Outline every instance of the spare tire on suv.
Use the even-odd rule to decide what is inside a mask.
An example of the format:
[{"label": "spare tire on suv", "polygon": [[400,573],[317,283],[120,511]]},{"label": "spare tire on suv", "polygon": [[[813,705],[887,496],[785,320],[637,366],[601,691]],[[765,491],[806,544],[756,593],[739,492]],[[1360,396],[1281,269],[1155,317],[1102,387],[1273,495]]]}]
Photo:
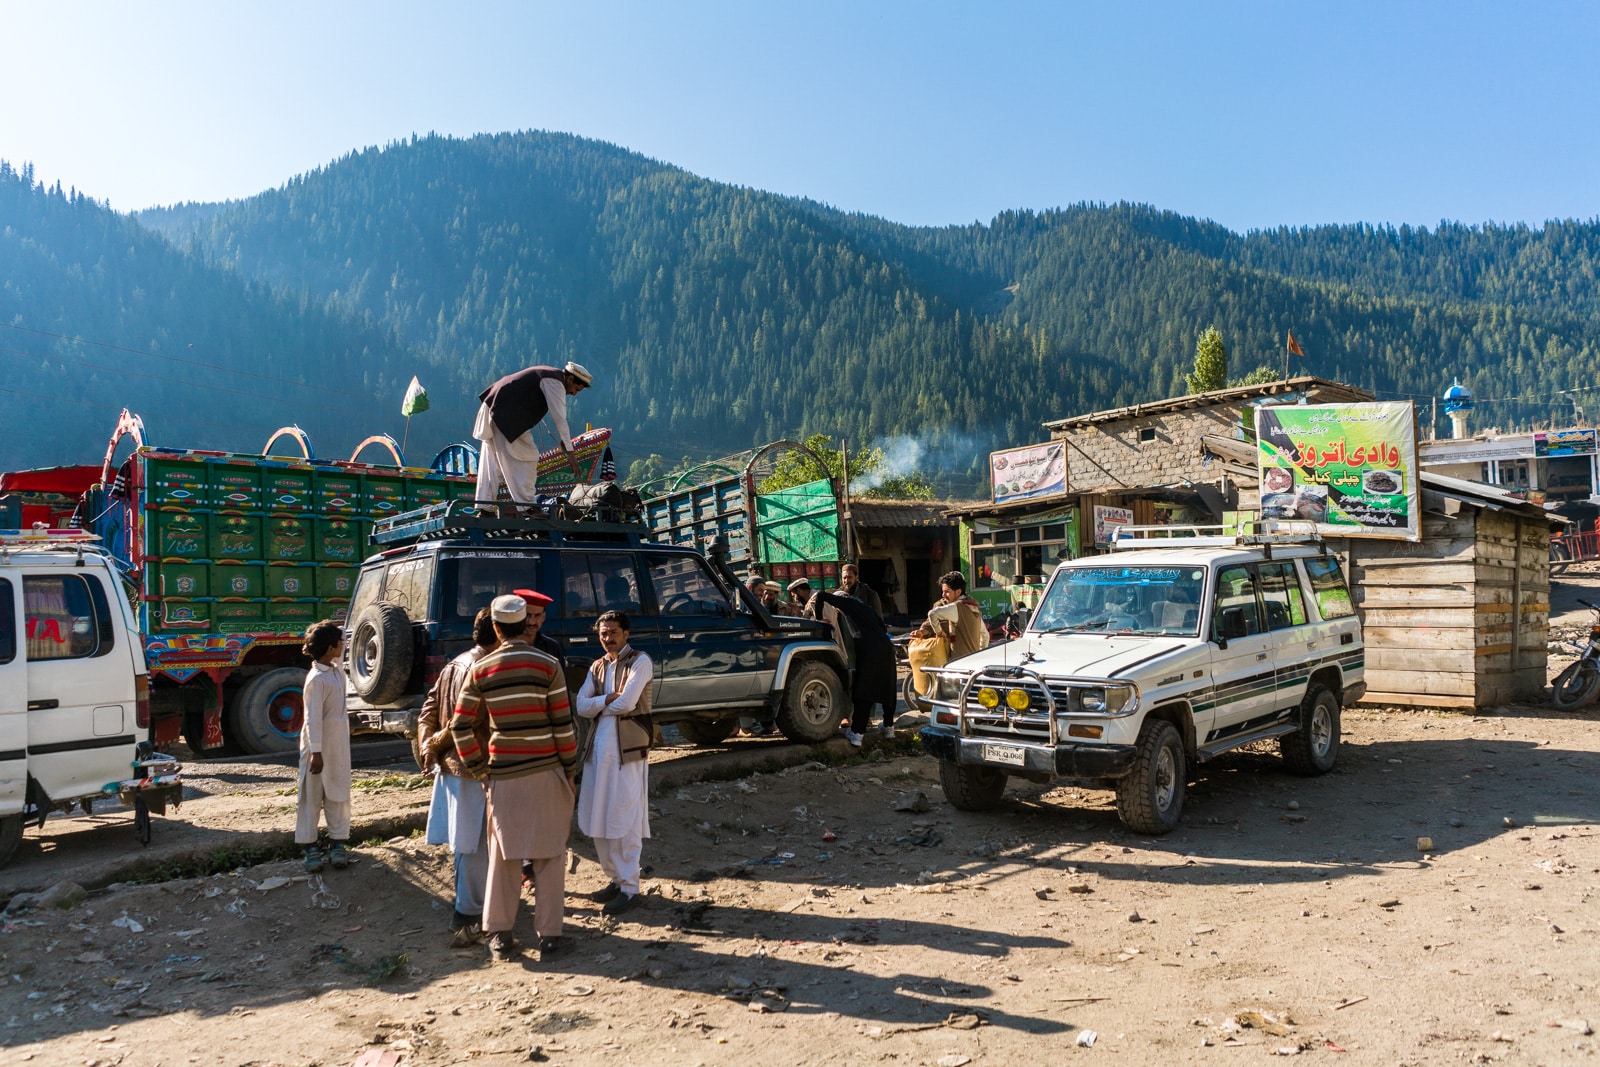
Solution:
[{"label": "spare tire on suv", "polygon": [[414,652],[411,624],[403,608],[391,603],[378,601],[357,614],[350,631],[349,663],[351,683],[358,694],[371,704],[386,704],[405,696],[413,666]]}]

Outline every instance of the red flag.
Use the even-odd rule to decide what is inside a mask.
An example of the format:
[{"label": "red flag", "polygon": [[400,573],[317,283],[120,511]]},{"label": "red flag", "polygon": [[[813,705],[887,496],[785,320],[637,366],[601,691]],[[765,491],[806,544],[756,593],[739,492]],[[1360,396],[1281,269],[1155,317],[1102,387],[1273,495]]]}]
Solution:
[{"label": "red flag", "polygon": [[1287,337],[1286,344],[1287,352],[1296,356],[1304,357],[1304,353],[1292,333],[1292,331],[1287,331]]}]

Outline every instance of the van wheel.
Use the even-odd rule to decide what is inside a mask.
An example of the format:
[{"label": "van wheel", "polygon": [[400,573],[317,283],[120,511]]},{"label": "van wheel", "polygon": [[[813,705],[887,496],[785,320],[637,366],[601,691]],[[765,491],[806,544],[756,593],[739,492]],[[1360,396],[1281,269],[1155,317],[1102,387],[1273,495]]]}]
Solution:
[{"label": "van wheel", "polygon": [[1186,794],[1187,781],[1185,752],[1178,731],[1169,721],[1148,718],[1140,732],[1132,771],[1117,783],[1116,796],[1119,819],[1130,829],[1138,833],[1163,834],[1175,828],[1179,821]]},{"label": "van wheel", "polygon": [[24,824],[22,814],[0,817],[0,866],[5,866],[14,858],[20,847],[23,837]]},{"label": "van wheel", "polygon": [[1328,773],[1335,765],[1340,739],[1340,705],[1333,693],[1324,686],[1314,685],[1309,690],[1298,713],[1300,728],[1280,739],[1280,753],[1288,769],[1297,774],[1312,776]]},{"label": "van wheel", "polygon": [[704,747],[719,745],[730,737],[737,725],[737,718],[725,718],[717,720],[689,719],[679,721],[675,725],[679,733],[686,741],[697,746]]},{"label": "van wheel", "polygon": [[410,622],[403,608],[387,602],[379,602],[364,609],[353,621],[348,654],[351,681],[356,692],[370,704],[387,704],[403,696],[412,671],[414,648]]},{"label": "van wheel", "polygon": [[999,802],[1006,786],[1007,776],[1004,772],[992,767],[964,764],[943,758],[940,762],[940,783],[946,798],[957,810],[977,812],[992,810]]},{"label": "van wheel", "polygon": [[247,754],[272,754],[292,752],[297,749],[304,717],[302,693],[306,672],[298,668],[286,667],[268,671],[251,678],[238,692],[227,708],[232,738]]},{"label": "van wheel", "polygon": [[844,688],[837,674],[823,663],[811,660],[798,663],[791,672],[776,719],[780,731],[792,741],[816,744],[829,739],[837,732],[843,717],[845,700]]}]

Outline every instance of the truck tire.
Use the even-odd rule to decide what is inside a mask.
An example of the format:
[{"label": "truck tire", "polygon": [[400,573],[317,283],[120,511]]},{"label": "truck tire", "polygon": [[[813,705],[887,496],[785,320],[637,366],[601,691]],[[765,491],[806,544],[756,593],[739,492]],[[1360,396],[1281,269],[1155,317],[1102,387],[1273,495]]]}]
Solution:
[{"label": "truck tire", "polygon": [[1324,774],[1331,770],[1336,762],[1340,738],[1340,706],[1334,694],[1323,685],[1311,685],[1298,712],[1299,729],[1281,738],[1279,743],[1281,755],[1288,769],[1297,774],[1311,776]]},{"label": "truck tire", "polygon": [[252,678],[236,693],[228,705],[227,718],[233,740],[245,752],[251,754],[278,754],[297,750],[304,717],[302,693],[306,672],[297,667],[284,667],[267,671]]},{"label": "truck tire", "polygon": [[987,766],[960,764],[954,760],[940,759],[940,782],[947,801],[958,810],[976,812],[992,810],[999,802],[1006,786],[1007,776],[1003,771]]},{"label": "truck tire", "polygon": [[825,741],[837,732],[845,713],[845,691],[838,675],[826,664],[812,659],[793,665],[775,720],[781,732],[792,741],[815,744]]},{"label": "truck tire", "polygon": [[380,602],[365,608],[356,618],[350,631],[349,660],[351,681],[356,692],[368,703],[382,705],[396,700],[404,694],[412,671],[414,650],[411,624],[403,608],[390,603]]},{"label": "truck tire", "polygon": [[1117,783],[1116,798],[1119,819],[1132,831],[1149,834],[1165,834],[1175,828],[1180,819],[1186,794],[1187,779],[1185,751],[1177,729],[1169,722],[1159,719],[1147,719],[1140,732],[1132,771]]},{"label": "truck tire", "polygon": [[718,720],[696,719],[685,719],[674,724],[685,741],[700,747],[708,747],[721,744],[731,736],[738,724],[737,717],[727,717]]},{"label": "truck tire", "polygon": [[22,814],[18,813],[0,818],[0,867],[9,864],[19,850],[23,838],[24,824]]}]

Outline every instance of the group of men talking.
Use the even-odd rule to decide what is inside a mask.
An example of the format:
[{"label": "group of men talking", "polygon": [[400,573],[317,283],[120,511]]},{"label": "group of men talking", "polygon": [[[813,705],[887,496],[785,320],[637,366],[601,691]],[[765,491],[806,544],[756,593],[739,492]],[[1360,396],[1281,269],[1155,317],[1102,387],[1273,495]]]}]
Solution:
[{"label": "group of men talking", "polygon": [[[593,662],[576,697],[568,696],[562,646],[540,632],[551,598],[527,588],[493,598],[475,617],[474,647],[444,665],[418,716],[419,749],[424,769],[435,771],[435,783],[426,831],[429,844],[449,844],[454,857],[455,895],[450,943],[463,949],[486,939],[491,959],[510,960],[521,950],[512,934],[524,887],[534,893],[534,926],[541,958],[562,951],[568,845],[574,811],[580,832],[590,837],[609,884],[591,897],[609,915],[619,915],[639,903],[642,842],[648,836],[648,755],[654,733],[651,712],[652,661],[628,643],[631,624],[625,612],[605,611],[595,622],[602,656]],[[561,453],[574,452],[565,402],[593,383],[588,369],[569,361],[563,367],[533,366],[500,378],[483,391],[472,435],[481,443],[476,499],[493,502],[503,484],[516,505],[535,504],[539,455],[532,428],[549,418]],[[825,620],[852,663],[852,716],[842,732],[858,748],[870,726],[873,704],[882,707],[881,734],[892,737],[897,709],[896,660],[878,595],[861,581],[855,564],[844,565],[837,591],[813,590],[805,577],[784,585],[753,575],[748,588],[769,612]],[[958,571],[942,577],[943,602],[958,607],[943,630],[959,655],[978,647],[969,631],[983,623]]]},{"label": "group of men talking", "polygon": [[603,655],[593,662],[575,699],[569,699],[560,645],[539,632],[551,599],[530,589],[496,597],[475,619],[474,647],[446,665],[424,703],[417,728],[424,766],[437,775],[427,827],[428,843],[450,845],[456,869],[451,944],[463,948],[486,939],[492,960],[512,960],[521,949],[512,934],[524,886],[534,892],[534,927],[541,959],[562,951],[568,844],[575,809],[580,832],[590,837],[609,884],[591,897],[607,915],[618,915],[638,904],[641,843],[648,835],[648,755],[652,738],[650,690],[653,668],[649,656],[629,646],[630,621],[624,612],[606,611],[597,618],[596,631]]}]

